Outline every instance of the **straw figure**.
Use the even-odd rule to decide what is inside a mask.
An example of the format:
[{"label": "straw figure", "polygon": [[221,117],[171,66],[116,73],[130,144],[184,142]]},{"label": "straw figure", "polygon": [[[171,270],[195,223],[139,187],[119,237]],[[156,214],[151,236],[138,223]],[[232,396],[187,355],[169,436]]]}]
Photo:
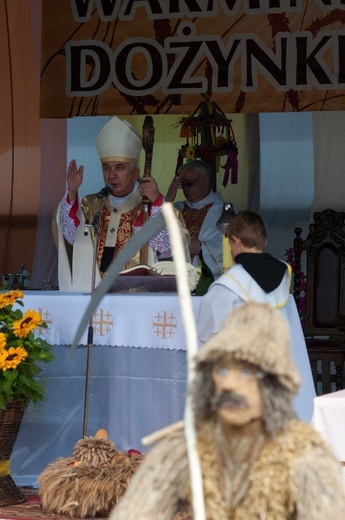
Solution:
[{"label": "straw figure", "polygon": [[40,487],[39,491],[43,512],[66,516],[70,518],[78,518],[108,516],[109,512],[122,496],[128,485],[130,479],[141,463],[142,455],[135,450],[123,452],[118,451],[115,444],[107,438],[107,431],[99,430],[95,437],[86,437],[78,441],[75,446],[71,458],[60,458],[48,465],[38,478]]},{"label": "straw figure", "polygon": [[[202,472],[206,520],[305,520],[344,519],[345,499],[342,483],[340,463],[335,460],[329,448],[312,426],[298,419],[293,409],[293,400],[301,381],[291,357],[288,326],[280,313],[264,304],[249,302],[234,310],[229,316],[222,330],[201,347],[195,357],[196,374],[190,389],[193,405],[198,453]],[[168,520],[172,518],[179,503],[185,500],[191,501],[191,490],[184,429],[176,427],[162,433],[161,438],[146,456],[121,500],[110,513],[110,520]]]}]

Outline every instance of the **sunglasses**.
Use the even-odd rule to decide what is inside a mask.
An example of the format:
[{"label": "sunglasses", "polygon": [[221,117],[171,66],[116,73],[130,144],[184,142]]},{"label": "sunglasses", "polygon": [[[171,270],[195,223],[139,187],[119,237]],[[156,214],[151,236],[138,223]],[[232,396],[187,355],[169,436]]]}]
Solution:
[{"label": "sunglasses", "polygon": [[205,177],[201,177],[195,180],[188,180],[184,182],[181,182],[181,187],[182,189],[186,188],[190,188],[191,187],[196,183]]}]

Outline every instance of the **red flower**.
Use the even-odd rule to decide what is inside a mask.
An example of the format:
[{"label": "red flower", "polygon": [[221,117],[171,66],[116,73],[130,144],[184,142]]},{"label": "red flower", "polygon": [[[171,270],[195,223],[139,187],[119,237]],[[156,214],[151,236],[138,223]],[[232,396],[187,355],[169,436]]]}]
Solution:
[{"label": "red flower", "polygon": [[305,314],[306,310],[306,298],[307,297],[303,296],[300,298],[299,305],[299,312]]},{"label": "red flower", "polygon": [[208,161],[212,159],[214,155],[211,147],[206,146],[201,149],[201,157],[204,161]]},{"label": "red flower", "polygon": [[300,290],[305,292],[307,288],[307,286],[305,278],[301,278],[300,285]]},{"label": "red flower", "polygon": [[141,452],[135,449],[130,449],[129,451],[128,449],[128,454],[130,457],[135,456],[140,456],[142,455]]}]

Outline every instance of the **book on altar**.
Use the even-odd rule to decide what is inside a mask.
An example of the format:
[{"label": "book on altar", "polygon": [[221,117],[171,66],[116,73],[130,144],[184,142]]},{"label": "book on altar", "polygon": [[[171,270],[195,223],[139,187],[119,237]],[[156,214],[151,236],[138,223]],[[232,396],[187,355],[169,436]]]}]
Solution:
[{"label": "book on altar", "polygon": [[[121,271],[109,290],[109,292],[177,292],[176,273],[176,265],[174,261],[159,261],[151,266],[144,264],[140,264],[128,268]],[[197,276],[195,268],[191,264],[187,263],[187,270],[191,291],[195,289]]]},{"label": "book on altar", "polygon": [[119,276],[124,276],[128,275],[135,276],[163,276],[170,275],[176,276],[176,267],[174,261],[158,261],[151,266],[144,264],[139,264],[120,271]]}]

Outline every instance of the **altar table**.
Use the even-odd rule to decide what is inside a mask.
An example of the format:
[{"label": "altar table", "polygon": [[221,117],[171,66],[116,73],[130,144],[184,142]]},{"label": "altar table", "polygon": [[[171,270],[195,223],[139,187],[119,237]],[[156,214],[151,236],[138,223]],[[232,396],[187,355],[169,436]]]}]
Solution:
[{"label": "altar table", "polygon": [[[178,295],[174,293],[116,294],[105,295],[94,314],[93,325],[94,332],[91,353],[91,372],[88,405],[87,437],[94,435],[98,429],[104,428],[120,450],[137,449],[145,452],[140,440],[145,436],[183,418],[186,387],[186,366],[185,335]],[[26,291],[23,296],[24,309],[32,308],[39,311],[48,328],[38,330],[39,334],[54,346],[55,361],[43,367],[46,384],[45,400],[37,409],[31,405],[26,412],[11,459],[11,474],[18,485],[35,485],[37,477],[46,466],[57,458],[71,456],[75,443],[83,436],[83,426],[87,352],[87,330],[83,335],[80,345],[71,353],[71,347],[78,327],[91,298],[90,294],[52,291]],[[314,393],[309,389],[313,383],[305,345],[300,345],[298,314],[292,305],[287,310],[293,324],[292,331],[297,340],[295,358],[305,381],[305,391],[296,399],[296,410],[306,421],[311,419]],[[192,303],[195,317],[198,311],[201,298],[193,296]]]},{"label": "altar table", "polygon": [[[174,294],[109,294],[104,297],[94,315],[93,324],[94,334],[91,352],[91,372],[88,405],[87,437],[94,435],[99,428],[104,428],[120,450],[136,449],[144,451],[141,441],[142,437],[182,418],[184,411],[186,383],[186,360],[184,330],[178,296]],[[38,475],[47,465],[58,457],[71,455],[75,443],[82,437],[83,427],[87,353],[87,330],[83,336],[79,346],[71,353],[71,346],[81,320],[91,298],[90,294],[52,291],[26,291],[23,296],[24,310],[30,308],[39,311],[48,328],[38,330],[39,335],[53,345],[56,360],[43,366],[46,383],[45,399],[38,409],[32,406],[26,411],[11,460],[11,474],[18,485],[34,485]],[[192,302],[197,313],[200,298],[193,297]]]},{"label": "altar table", "polygon": [[344,485],[345,487],[345,389],[330,393],[314,398],[314,412],[312,422],[314,426],[328,443],[337,459],[342,465],[342,473]]}]

